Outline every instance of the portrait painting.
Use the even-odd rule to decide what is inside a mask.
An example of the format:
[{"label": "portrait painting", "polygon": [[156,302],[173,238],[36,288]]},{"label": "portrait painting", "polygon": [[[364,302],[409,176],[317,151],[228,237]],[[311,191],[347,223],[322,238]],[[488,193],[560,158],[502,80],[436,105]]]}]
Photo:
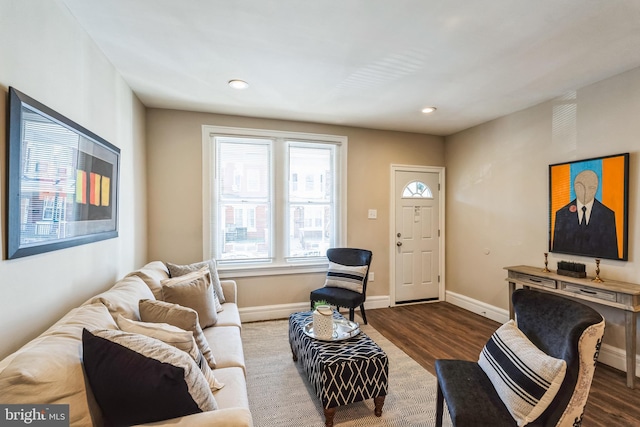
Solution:
[{"label": "portrait painting", "polygon": [[628,260],[628,175],[629,153],[549,165],[549,251],[553,252],[605,259]]}]

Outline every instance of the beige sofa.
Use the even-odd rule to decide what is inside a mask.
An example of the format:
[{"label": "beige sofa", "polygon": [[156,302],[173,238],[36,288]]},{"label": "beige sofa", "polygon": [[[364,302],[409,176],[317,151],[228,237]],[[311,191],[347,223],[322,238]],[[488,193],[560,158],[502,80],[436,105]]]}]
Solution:
[{"label": "beige sofa", "polygon": [[[80,306],[73,309],[46,331],[0,362],[0,404],[69,404],[71,426],[99,426],[103,424],[101,411],[94,398],[82,365],[82,329],[118,329],[116,322],[118,314],[133,320],[140,320],[139,301],[143,299],[157,299],[161,294],[160,280],[170,277],[164,262],[154,261],[128,275],[116,283],[108,290],[91,298]],[[215,378],[224,384],[223,388],[213,393],[218,409],[145,425],[198,426],[212,425],[221,426],[253,426],[247,397],[245,365],[241,337],[241,324],[236,299],[236,285],[234,281],[221,281],[226,301],[215,325],[202,329],[216,360]]]}]

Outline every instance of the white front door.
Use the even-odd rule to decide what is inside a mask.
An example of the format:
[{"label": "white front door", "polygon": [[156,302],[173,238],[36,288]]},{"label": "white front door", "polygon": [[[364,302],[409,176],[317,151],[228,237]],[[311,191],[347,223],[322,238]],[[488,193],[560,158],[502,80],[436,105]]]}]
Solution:
[{"label": "white front door", "polygon": [[439,299],[440,253],[439,231],[440,217],[439,172],[434,172],[395,170],[395,199],[395,303],[415,302],[435,299]]}]

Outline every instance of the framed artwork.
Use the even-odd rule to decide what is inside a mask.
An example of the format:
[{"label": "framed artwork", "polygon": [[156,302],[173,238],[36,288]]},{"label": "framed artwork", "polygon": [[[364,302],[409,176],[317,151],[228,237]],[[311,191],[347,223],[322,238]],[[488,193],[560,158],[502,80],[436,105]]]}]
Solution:
[{"label": "framed artwork", "polygon": [[8,126],[7,259],[17,258],[112,238],[118,237],[118,195],[120,150],[105,140],[65,117],[15,89],[9,88],[9,121]]},{"label": "framed artwork", "polygon": [[549,167],[549,248],[550,252],[626,261],[628,257],[628,183],[629,153],[620,154],[551,165]]}]

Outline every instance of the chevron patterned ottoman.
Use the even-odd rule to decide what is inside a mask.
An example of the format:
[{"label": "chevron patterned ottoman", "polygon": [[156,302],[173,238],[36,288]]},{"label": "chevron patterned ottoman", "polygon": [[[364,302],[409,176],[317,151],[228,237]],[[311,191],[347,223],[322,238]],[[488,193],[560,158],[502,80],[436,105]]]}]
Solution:
[{"label": "chevron patterned ottoman", "polygon": [[[322,404],[324,411],[326,427],[332,427],[337,407],[351,403],[373,398],[375,406],[375,416],[381,416],[383,404],[388,390],[388,358],[384,351],[363,332],[352,338],[340,341],[321,341],[305,335],[304,326],[313,319],[311,311],[291,314],[289,320],[289,339],[294,361],[300,360],[309,380]],[[342,318],[340,314],[336,312],[333,317]]]}]

